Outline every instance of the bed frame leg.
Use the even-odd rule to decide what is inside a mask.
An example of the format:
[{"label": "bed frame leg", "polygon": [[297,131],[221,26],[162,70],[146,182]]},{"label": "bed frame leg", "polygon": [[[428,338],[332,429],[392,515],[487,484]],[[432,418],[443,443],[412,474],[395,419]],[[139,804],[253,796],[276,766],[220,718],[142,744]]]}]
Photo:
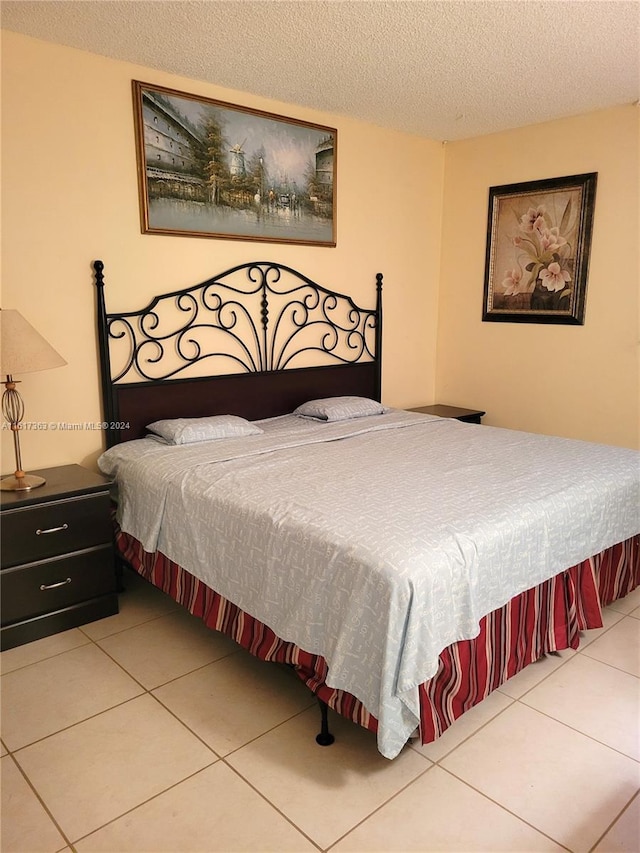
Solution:
[{"label": "bed frame leg", "polygon": [[321,730],[316,739],[317,743],[322,746],[328,746],[334,743],[335,737],[329,732],[328,723],[328,707],[326,703],[320,699],[318,699],[321,712]]}]

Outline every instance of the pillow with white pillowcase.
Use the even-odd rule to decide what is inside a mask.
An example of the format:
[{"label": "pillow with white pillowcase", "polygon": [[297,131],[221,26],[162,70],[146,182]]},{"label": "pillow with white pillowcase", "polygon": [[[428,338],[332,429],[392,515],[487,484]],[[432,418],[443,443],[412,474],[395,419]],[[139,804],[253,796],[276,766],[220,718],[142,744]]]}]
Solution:
[{"label": "pillow with white pillowcase", "polygon": [[295,409],[293,414],[301,417],[330,422],[352,419],[373,415],[383,414],[387,409],[379,402],[368,398],[356,396],[339,396],[313,400],[299,406]]},{"label": "pillow with white pillowcase", "polygon": [[213,416],[194,418],[183,418],[162,420],[149,424],[146,428],[154,437],[158,436],[164,440],[167,444],[178,445],[261,434],[263,430],[245,419],[234,415],[217,415]]}]

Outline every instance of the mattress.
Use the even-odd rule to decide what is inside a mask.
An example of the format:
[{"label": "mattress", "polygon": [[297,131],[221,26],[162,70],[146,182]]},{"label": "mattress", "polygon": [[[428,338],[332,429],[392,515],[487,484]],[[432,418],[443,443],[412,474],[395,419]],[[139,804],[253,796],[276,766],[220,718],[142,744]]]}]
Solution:
[{"label": "mattress", "polygon": [[171,448],[149,438],[116,446],[100,457],[100,468],[117,480],[120,493],[118,523],[148,551],[161,553],[287,640],[327,661],[327,686],[352,694],[378,721],[378,749],[390,758],[397,754],[420,721],[419,685],[436,675],[441,651],[453,643],[477,637],[481,619],[527,589],[640,532],[640,453],[626,449],[486,427],[393,410],[384,414],[340,423],[322,423],[289,416],[259,422],[263,434]]}]

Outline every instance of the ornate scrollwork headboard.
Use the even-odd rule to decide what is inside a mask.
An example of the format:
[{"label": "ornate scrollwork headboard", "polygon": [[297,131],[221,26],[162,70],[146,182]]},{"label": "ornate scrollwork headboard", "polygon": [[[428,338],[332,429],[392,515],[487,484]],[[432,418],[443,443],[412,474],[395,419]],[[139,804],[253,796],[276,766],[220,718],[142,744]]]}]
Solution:
[{"label": "ornate scrollwork headboard", "polygon": [[108,447],[126,438],[140,437],[150,419],[231,412],[255,419],[285,413],[300,402],[313,397],[351,393],[381,399],[382,273],[376,276],[376,308],[362,309],[349,297],[323,287],[289,267],[271,262],[254,262],[240,265],[197,285],[155,297],[142,311],[107,313],[104,295],[104,264],[98,260],[93,263],[98,294],[97,307],[104,412]]}]

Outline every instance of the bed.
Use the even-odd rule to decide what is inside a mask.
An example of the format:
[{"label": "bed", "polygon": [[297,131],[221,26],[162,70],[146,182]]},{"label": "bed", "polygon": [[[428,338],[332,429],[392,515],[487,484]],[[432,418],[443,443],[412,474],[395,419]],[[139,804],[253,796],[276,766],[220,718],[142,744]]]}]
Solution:
[{"label": "bed", "polygon": [[376,733],[379,752],[393,759],[413,735],[427,744],[507,679],[545,654],[578,647],[581,630],[602,626],[601,607],[633,590],[640,580],[640,454],[632,450],[469,424],[382,406],[382,274],[376,276],[375,306],[369,309],[283,265],[265,261],[240,265],[197,285],[157,297],[140,311],[115,314],[106,310],[103,263],[96,260],[98,333],[107,449],[98,464],[117,484],[116,541],[122,560],[216,630],[222,631],[259,658],[291,665],[318,698],[324,710],[320,742],[329,743],[326,706]]}]

